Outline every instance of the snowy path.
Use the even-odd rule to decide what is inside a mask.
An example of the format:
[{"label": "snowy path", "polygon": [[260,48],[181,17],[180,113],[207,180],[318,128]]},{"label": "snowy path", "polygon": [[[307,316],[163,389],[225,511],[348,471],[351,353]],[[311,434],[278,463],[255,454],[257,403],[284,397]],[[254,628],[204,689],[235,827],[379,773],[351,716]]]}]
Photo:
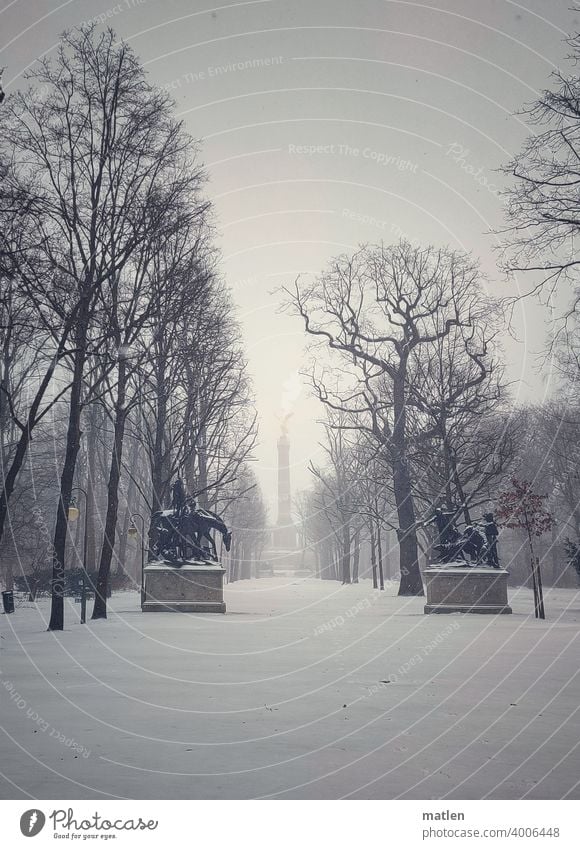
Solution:
[{"label": "snowy path", "polygon": [[395,586],[378,595],[367,582],[344,588],[334,583],[273,578],[237,583],[226,588],[228,615],[140,614],[137,592],[115,595],[108,621],[78,625],[79,604],[67,606],[67,630],[57,635],[45,632],[48,603],[18,608],[13,616],[0,616],[1,798],[339,798],[580,798],[580,591],[549,590],[546,599],[548,621],[530,619],[531,595],[527,590],[510,591],[513,616],[423,616],[423,599],[397,599]]}]

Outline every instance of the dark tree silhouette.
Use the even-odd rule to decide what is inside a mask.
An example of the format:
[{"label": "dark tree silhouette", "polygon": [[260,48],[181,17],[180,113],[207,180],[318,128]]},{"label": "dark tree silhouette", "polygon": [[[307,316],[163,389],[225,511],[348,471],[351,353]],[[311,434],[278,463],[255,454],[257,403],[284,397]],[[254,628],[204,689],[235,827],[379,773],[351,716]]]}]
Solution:
[{"label": "dark tree silhouette", "polygon": [[[306,286],[297,281],[294,290],[286,290],[289,309],[302,318],[306,332],[333,354],[330,379],[315,368],[313,382],[320,400],[332,409],[343,411],[384,450],[392,469],[392,486],[398,521],[397,532],[400,556],[400,595],[423,595],[418,558],[417,526],[411,458],[411,442],[414,437],[414,412],[423,400],[415,389],[414,365],[432,352],[433,346],[460,330],[464,345],[470,345],[481,309],[478,266],[464,254],[443,249],[417,248],[404,241],[397,245],[361,247],[353,256],[339,256],[314,283]],[[477,371],[485,368],[476,344],[470,348]],[[474,372],[474,382],[467,380],[466,393],[480,384]]]}]

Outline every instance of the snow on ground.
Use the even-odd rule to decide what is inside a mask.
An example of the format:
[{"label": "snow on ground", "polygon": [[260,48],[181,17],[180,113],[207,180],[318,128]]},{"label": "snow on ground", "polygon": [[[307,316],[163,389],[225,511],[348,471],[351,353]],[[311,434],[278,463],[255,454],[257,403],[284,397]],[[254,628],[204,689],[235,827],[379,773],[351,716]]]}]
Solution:
[{"label": "snow on ground", "polygon": [[227,615],[140,613],[138,593],[119,593],[112,600],[109,620],[79,625],[79,604],[67,603],[65,632],[46,633],[49,601],[18,607],[14,615],[0,617],[0,724],[3,730],[0,757],[0,797],[5,798],[380,798],[580,798],[580,711],[579,652],[580,592],[559,589],[546,592],[547,621],[534,621],[530,591],[510,590],[513,616],[423,615],[424,598],[399,599],[394,585],[380,594],[367,582],[347,587],[311,579],[270,578],[237,583],[226,588]]}]

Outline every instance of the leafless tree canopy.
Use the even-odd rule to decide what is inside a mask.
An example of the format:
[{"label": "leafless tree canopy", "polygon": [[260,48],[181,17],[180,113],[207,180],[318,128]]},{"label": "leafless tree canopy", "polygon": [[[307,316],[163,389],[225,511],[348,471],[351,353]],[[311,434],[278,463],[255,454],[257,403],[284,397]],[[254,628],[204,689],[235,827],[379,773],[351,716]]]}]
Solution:
[{"label": "leafless tree canopy", "polygon": [[573,312],[578,307],[578,259],[573,245],[580,228],[580,206],[578,190],[580,183],[580,79],[577,72],[580,49],[580,37],[570,38],[572,69],[569,73],[554,71],[551,78],[552,85],[532,104],[523,110],[530,125],[530,134],[522,149],[504,169],[511,182],[506,194],[507,208],[507,228],[502,235],[501,262],[507,272],[533,272],[532,288],[547,295],[563,289],[569,310]]},{"label": "leafless tree canopy", "polygon": [[[287,290],[288,308],[302,319],[306,333],[313,337],[318,361],[311,372],[312,384],[320,400],[336,416],[330,427],[358,432],[359,440],[368,440],[390,469],[388,481],[397,515],[396,529],[400,548],[401,595],[422,593],[419,570],[417,530],[423,522],[417,512],[418,502],[425,509],[443,501],[468,511],[469,501],[503,469],[512,454],[505,421],[491,419],[506,395],[495,341],[502,325],[500,308],[483,293],[477,264],[464,254],[436,248],[418,249],[403,241],[395,246],[364,246],[352,256],[342,256],[333,261],[327,271],[309,285],[297,281],[294,289]],[[494,451],[478,450],[480,434],[487,429],[487,442],[494,441]],[[327,360],[320,356],[320,348],[329,352]]]},{"label": "leafless tree canopy", "polygon": [[40,60],[28,74],[29,88],[9,96],[2,108],[1,272],[3,285],[1,302],[3,359],[0,374],[3,482],[0,504],[0,539],[5,528],[9,505],[26,478],[31,442],[51,413],[57,459],[50,484],[58,490],[55,530],[48,542],[53,521],[48,515],[43,527],[45,556],[53,561],[51,630],[64,627],[63,590],[70,504],[83,492],[89,559],[97,573],[94,618],[104,617],[112,562],[125,559],[127,526],[135,509],[147,514],[165,502],[171,477],[179,472],[205,504],[233,503],[247,490],[247,464],[256,438],[256,420],[246,365],[228,291],[219,277],[208,202],[203,193],[205,175],[199,163],[198,146],[173,116],[173,104],[167,93],[151,85],[133,51],[109,30],[101,34],[94,25],[65,33],[55,58]]}]

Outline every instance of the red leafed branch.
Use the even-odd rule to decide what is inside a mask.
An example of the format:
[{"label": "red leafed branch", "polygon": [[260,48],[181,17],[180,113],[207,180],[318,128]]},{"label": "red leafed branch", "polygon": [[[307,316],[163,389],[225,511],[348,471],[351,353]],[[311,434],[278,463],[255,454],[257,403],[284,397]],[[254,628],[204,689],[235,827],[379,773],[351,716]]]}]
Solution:
[{"label": "red leafed branch", "polygon": [[547,496],[538,494],[533,491],[531,482],[525,480],[521,481],[514,477],[511,481],[511,488],[500,495],[497,513],[497,518],[502,526],[513,529],[525,529],[529,535],[540,536],[551,530],[554,521],[552,516],[546,509],[544,505]]}]

